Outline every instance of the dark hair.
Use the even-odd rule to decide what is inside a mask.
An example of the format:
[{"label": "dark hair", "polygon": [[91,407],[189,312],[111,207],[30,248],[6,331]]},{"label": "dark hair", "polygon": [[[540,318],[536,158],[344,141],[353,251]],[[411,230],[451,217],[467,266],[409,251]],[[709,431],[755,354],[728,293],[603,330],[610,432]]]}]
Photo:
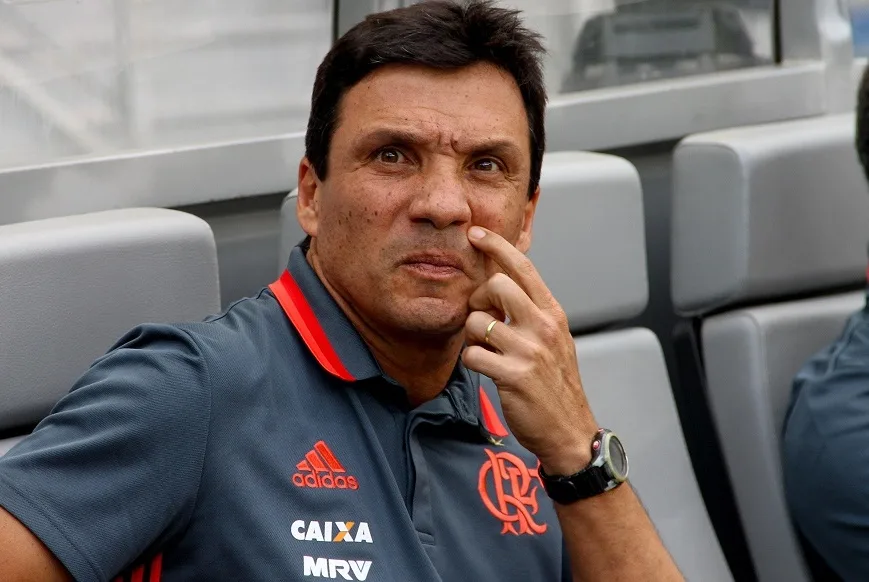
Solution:
[{"label": "dark hair", "polygon": [[326,56],[318,69],[312,95],[312,103],[306,136],[306,155],[320,179],[325,179],[328,171],[328,153],[337,122],[341,99],[347,91],[377,69],[388,64],[411,64],[443,69],[458,69],[479,62],[489,62],[511,74],[518,84],[526,111],[530,133],[531,165],[529,197],[538,185],[545,143],[544,117],[547,98],[543,78],[541,58],[545,51],[540,35],[524,27],[519,17],[519,11],[495,7],[491,0],[471,0],[460,4],[450,1],[427,1],[407,7],[370,15],[340,38]]},{"label": "dark hair", "polygon": [[869,65],[864,71],[858,92],[856,135],[856,148],[859,159],[863,167],[865,176],[869,179]]}]

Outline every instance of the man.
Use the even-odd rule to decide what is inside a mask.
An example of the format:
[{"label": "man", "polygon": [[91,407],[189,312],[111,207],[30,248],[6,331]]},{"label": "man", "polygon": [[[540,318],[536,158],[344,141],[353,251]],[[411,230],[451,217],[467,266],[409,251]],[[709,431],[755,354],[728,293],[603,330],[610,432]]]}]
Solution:
[{"label": "man", "polygon": [[[292,252],[287,272],[269,289],[200,324],[139,326],[91,368],[44,422],[0,463],[0,569],[4,580],[232,580],[300,580],[312,577],[354,580],[554,580],[569,560],[576,580],[675,580],[681,577],[630,487],[621,485],[619,450],[610,434],[599,432],[582,390],[572,339],[563,313],[526,257],[539,190],[545,100],[538,37],[521,26],[517,14],[481,1],[468,4],[427,3],[370,17],[345,35],[327,55],[318,72],[299,183],[298,219],[310,238]],[[551,504],[540,486],[542,480],[562,503]]]},{"label": "man", "polygon": [[[807,560],[817,580],[869,580],[869,497],[866,492],[869,481],[869,305],[849,318],[841,335],[835,342],[811,358],[797,375],[793,386],[790,406],[785,419],[783,442],[783,466],[786,495],[792,516],[803,539]],[[869,180],[869,67],[863,75],[858,94],[856,134],[856,149],[865,173]]]}]

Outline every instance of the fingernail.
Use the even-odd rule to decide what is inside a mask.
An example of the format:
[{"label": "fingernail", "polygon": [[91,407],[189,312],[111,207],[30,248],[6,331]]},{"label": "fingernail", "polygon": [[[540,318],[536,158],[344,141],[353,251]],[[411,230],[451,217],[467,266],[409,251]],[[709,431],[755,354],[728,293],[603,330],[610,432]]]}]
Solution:
[{"label": "fingernail", "polygon": [[476,226],[472,226],[469,230],[468,233],[469,238],[474,240],[478,240],[482,239],[485,235],[485,231],[481,228]]}]

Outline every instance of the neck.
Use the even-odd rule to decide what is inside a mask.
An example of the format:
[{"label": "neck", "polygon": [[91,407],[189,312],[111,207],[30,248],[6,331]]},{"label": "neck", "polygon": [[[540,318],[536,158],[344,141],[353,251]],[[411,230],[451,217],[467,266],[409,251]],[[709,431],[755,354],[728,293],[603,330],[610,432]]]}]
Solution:
[{"label": "neck", "polygon": [[395,380],[405,389],[409,403],[414,407],[433,399],[441,393],[452,375],[463,344],[461,337],[449,339],[446,343],[442,340],[426,345],[419,342],[410,343],[405,339],[393,339],[361,326],[355,321],[351,319],[359,332],[368,345],[384,372]]},{"label": "neck", "polygon": [[434,398],[442,392],[452,374],[462,349],[463,338],[461,333],[450,336],[429,336],[398,331],[391,333],[375,327],[334,289],[328,280],[324,277],[314,252],[308,251],[307,260],[323,284],[365,342],[383,371],[405,389],[409,403],[415,407]]}]

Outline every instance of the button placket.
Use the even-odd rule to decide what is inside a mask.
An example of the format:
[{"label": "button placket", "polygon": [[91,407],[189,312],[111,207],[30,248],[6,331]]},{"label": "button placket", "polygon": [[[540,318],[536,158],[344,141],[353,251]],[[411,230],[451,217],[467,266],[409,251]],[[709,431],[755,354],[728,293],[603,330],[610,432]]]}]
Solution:
[{"label": "button placket", "polygon": [[434,526],[430,479],[432,478],[420,439],[419,431],[421,427],[442,425],[457,421],[457,413],[453,398],[445,391],[440,396],[422,406],[411,414],[406,433],[406,449],[408,453],[408,463],[410,483],[408,489],[411,493],[411,517],[421,542],[427,546],[434,546],[436,542]]}]

